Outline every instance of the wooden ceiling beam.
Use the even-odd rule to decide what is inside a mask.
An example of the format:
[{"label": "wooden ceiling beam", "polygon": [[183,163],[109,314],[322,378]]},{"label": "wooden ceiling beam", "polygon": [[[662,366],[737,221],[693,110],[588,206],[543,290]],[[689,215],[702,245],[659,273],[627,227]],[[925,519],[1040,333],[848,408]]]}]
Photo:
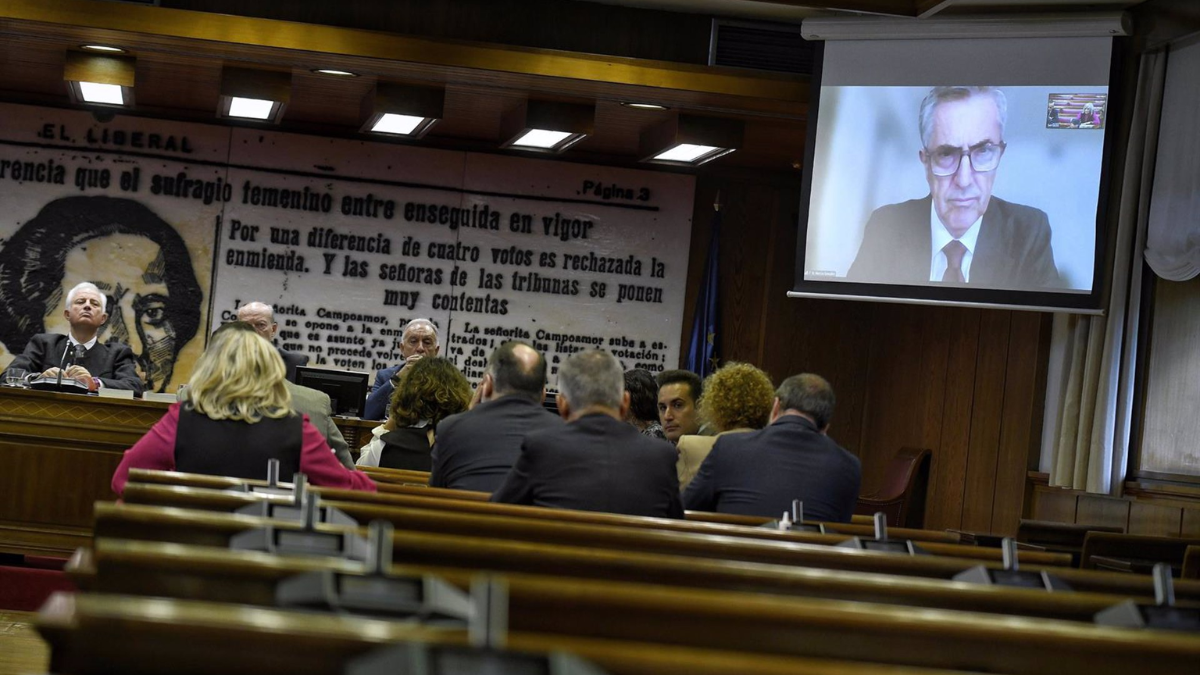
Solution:
[{"label": "wooden ceiling beam", "polygon": [[363,30],[199,12],[77,0],[7,0],[0,4],[0,34],[48,39],[113,42],[136,51],[148,50],[286,67],[326,67],[345,68],[388,77],[408,77],[433,82],[465,84],[627,99],[634,95],[674,104],[769,115],[802,116],[809,100],[809,84],[805,77],[555,51],[403,36]]}]

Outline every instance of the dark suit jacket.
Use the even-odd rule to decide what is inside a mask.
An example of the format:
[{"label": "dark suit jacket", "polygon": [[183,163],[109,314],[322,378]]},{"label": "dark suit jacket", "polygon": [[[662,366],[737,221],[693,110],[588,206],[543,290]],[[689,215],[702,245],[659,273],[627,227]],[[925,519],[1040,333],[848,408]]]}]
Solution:
[{"label": "dark suit jacket", "polygon": [[377,371],[377,375],[371,391],[366,400],[363,414],[361,418],[367,420],[383,420],[387,415],[388,405],[394,389],[392,379],[406,364],[402,363],[398,365]]},{"label": "dark suit jacket", "polygon": [[286,372],[285,379],[295,384],[297,372],[296,370],[298,366],[306,366],[309,362],[309,356],[305,354],[294,353],[283,350],[282,348],[276,347],[276,348],[284,363],[286,368]]},{"label": "dark suit jacket", "polygon": [[[79,364],[84,367],[95,377],[100,379],[104,388],[132,390],[139,396],[143,390],[143,384],[137,373],[135,358],[130,347],[118,342],[102,343],[98,341]],[[32,337],[21,355],[16,357],[10,364],[9,368],[20,368],[39,374],[50,368],[59,366],[69,343],[69,336],[43,332]]]},{"label": "dark suit jacket", "polygon": [[786,415],[760,431],[720,436],[685,492],[683,502],[686,509],[778,518],[790,509],[793,498],[802,500],[806,520],[850,522],[858,497],[861,480],[861,467],[858,458],[838,446],[832,439],[820,433],[812,421],[796,415]]},{"label": "dark suit jacket", "polygon": [[[1051,231],[1046,214],[1041,210],[1008,202],[993,196],[983,217],[971,265],[968,285],[1011,289],[1042,290],[1059,288],[1062,284],[1054,262],[1051,244]],[[879,207],[873,212],[866,226],[862,243],[847,276],[848,280],[881,283],[930,284],[929,273],[932,262],[930,220],[932,197]]]},{"label": "dark suit jacket", "polygon": [[633,426],[602,414],[585,416],[560,427],[531,433],[525,437],[520,456],[503,483],[491,497],[492,502],[520,504],[634,515],[683,518],[675,467],[676,451],[669,443],[644,436]]},{"label": "dark suit jacket", "polygon": [[528,433],[545,429],[562,427],[563,420],[537,403],[520,395],[511,395],[479,404],[471,410],[447,418],[438,425],[435,442],[432,452],[432,466],[429,486],[434,487],[493,492],[499,487],[520,455],[523,441]]}]

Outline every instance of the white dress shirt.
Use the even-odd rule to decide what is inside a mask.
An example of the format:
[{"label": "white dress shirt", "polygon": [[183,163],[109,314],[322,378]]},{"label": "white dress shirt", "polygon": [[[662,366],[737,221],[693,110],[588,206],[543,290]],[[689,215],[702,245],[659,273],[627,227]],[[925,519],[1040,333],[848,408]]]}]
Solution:
[{"label": "white dress shirt", "polygon": [[[948,267],[948,259],[942,250],[953,238],[941,221],[934,207],[931,203],[931,259],[930,282],[941,282],[944,274]],[[982,221],[981,215],[959,239],[960,243],[966,248],[961,265],[964,281],[970,282],[970,269]]]}]

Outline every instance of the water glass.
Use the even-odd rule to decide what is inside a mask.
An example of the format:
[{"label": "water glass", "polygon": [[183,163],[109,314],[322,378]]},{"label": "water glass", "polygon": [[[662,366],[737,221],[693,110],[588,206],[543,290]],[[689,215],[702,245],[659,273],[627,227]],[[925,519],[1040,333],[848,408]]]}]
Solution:
[{"label": "water glass", "polygon": [[11,368],[4,371],[4,384],[11,387],[22,387],[26,386],[26,379],[28,375],[28,371],[18,368]]}]

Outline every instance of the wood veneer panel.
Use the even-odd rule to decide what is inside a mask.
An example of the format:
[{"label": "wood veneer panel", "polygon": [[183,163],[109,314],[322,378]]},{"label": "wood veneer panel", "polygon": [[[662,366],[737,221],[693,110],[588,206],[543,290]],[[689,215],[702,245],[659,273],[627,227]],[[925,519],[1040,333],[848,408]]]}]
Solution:
[{"label": "wood veneer panel", "polygon": [[1136,502],[1132,502],[1130,508],[1128,533],[1141,535],[1180,536],[1183,509],[1178,507],[1161,506]]},{"label": "wood veneer panel", "polygon": [[864,485],[878,484],[889,461],[902,446],[936,448],[940,447],[942,409],[946,392],[946,372],[948,337],[947,322],[953,311],[946,308],[922,307],[888,304],[876,304],[869,327],[871,344],[869,352],[870,364],[867,383],[862,451]]},{"label": "wood veneer panel", "polygon": [[953,312],[949,326],[949,344],[947,366],[947,379],[953,377],[956,393],[945,397],[942,409],[942,429],[940,446],[933,449],[925,522],[926,528],[958,528],[961,520],[971,423],[971,411],[973,403],[975,368],[979,346],[981,309],[963,309]]},{"label": "wood veneer panel", "polygon": [[1119,527],[1126,532],[1129,524],[1129,502],[1119,499],[1087,494],[1079,495],[1076,516],[1076,523],[1081,525]]},{"label": "wood veneer panel", "polygon": [[1024,490],[1029,454],[1040,444],[1040,419],[1034,412],[1041,409],[1036,402],[1044,392],[1037,389],[1039,349],[1042,319],[1039,314],[1028,312],[1014,312],[1011,317],[1010,336],[999,444],[996,467],[990,532],[997,534],[1016,535],[1024,499]]},{"label": "wood veneer panel", "polygon": [[1031,515],[1032,520],[1046,521],[1072,524],[1076,523],[1077,495],[1071,491],[1039,486],[1034,488]]},{"label": "wood veneer panel", "polygon": [[986,531],[991,527],[991,523],[1004,399],[1010,337],[1012,311],[986,310],[981,317],[979,347],[974,384],[974,399],[971,415],[971,430],[969,443],[961,528],[970,531]]},{"label": "wood veneer panel", "polygon": [[1183,508],[1181,528],[1181,536],[1186,537],[1191,537],[1200,536],[1200,509]]}]

